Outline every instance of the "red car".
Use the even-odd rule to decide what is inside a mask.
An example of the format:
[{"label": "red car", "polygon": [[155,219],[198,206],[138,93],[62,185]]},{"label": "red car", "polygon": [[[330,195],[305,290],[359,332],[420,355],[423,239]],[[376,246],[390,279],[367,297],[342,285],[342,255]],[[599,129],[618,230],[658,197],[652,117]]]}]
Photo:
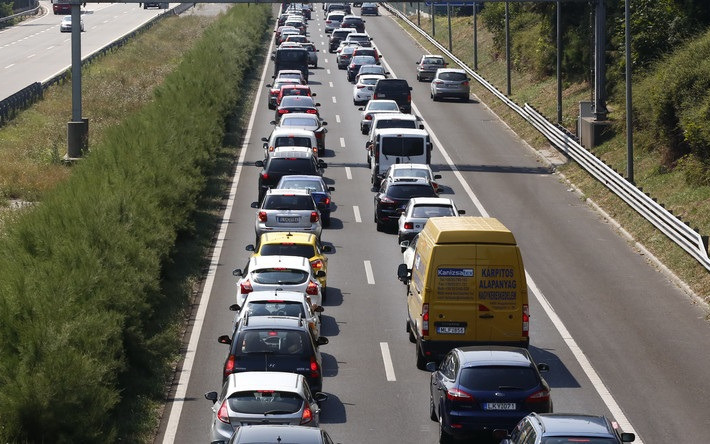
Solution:
[{"label": "red car", "polygon": [[311,92],[309,85],[291,84],[287,84],[282,86],[277,97],[276,102],[276,106],[280,105],[281,99],[285,96],[293,95],[310,96],[315,96],[315,94]]}]

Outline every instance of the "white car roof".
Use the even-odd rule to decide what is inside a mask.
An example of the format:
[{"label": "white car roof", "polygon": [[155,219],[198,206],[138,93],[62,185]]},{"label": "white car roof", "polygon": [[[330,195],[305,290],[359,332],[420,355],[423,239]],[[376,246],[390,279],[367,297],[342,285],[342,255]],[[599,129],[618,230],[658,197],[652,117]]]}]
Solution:
[{"label": "white car roof", "polygon": [[299,391],[299,387],[303,384],[303,375],[289,372],[263,371],[253,371],[249,372],[241,372],[230,374],[226,383],[229,387],[228,392],[232,392],[244,390],[269,390],[292,391]]},{"label": "white car roof", "polygon": [[399,164],[393,164],[389,167],[393,170],[416,169],[427,169],[431,171],[431,170],[430,166],[426,164],[415,163],[409,164],[405,163],[401,163]]},{"label": "white car roof", "polygon": [[271,138],[276,137],[288,136],[307,137],[315,137],[314,133],[313,131],[297,127],[285,127],[277,126],[272,130]]},{"label": "white car roof", "polygon": [[298,158],[311,157],[313,154],[312,148],[307,147],[287,146],[283,146],[279,147],[275,147],[273,151],[270,153],[269,157],[289,157]]},{"label": "white car roof", "polygon": [[306,298],[305,293],[295,291],[273,290],[261,290],[250,292],[246,300],[246,304],[257,301],[267,301],[274,300],[303,302]]},{"label": "white car roof", "polygon": [[306,195],[310,196],[310,192],[304,189],[277,188],[270,188],[267,192],[266,196],[273,195]]},{"label": "white car roof", "polygon": [[422,205],[439,205],[454,206],[453,200],[449,198],[437,197],[417,197],[410,199],[409,206]]},{"label": "white car roof", "polygon": [[360,76],[359,75],[359,80],[366,79],[378,79],[385,78],[385,76],[380,74],[364,74]]},{"label": "white car roof", "polygon": [[373,118],[373,124],[374,120],[383,119],[390,119],[409,120],[418,121],[418,117],[415,115],[402,113],[398,114],[394,113],[395,114],[375,114]]},{"label": "white car roof", "polygon": [[249,272],[255,269],[268,268],[281,268],[298,269],[306,271],[311,275],[311,265],[307,258],[296,256],[289,256],[276,255],[272,256],[266,256],[250,257]]}]

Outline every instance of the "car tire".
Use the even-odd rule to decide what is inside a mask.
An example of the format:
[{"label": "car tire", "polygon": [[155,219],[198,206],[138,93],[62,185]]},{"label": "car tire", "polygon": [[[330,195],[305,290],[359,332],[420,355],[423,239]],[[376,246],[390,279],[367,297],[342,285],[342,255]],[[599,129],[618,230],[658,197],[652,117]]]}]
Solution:
[{"label": "car tire", "polygon": [[415,337],[413,329],[408,320],[407,323],[407,327],[409,341],[412,343],[416,343],[416,337]]},{"label": "car tire", "polygon": [[323,217],[322,222],[324,227],[329,227],[331,224],[331,219],[330,215],[328,215]]},{"label": "car tire", "polygon": [[443,421],[441,417],[441,415],[438,420],[439,424],[439,441],[438,439],[439,444],[453,444],[454,442],[454,437],[446,432],[444,429],[443,425]]},{"label": "car tire", "polygon": [[434,102],[439,101],[439,99],[438,95],[434,94],[433,93],[431,97]]},{"label": "car tire", "polygon": [[426,370],[426,361],[425,356],[424,356],[418,343],[415,345],[416,359],[416,365],[417,369],[422,370]]},{"label": "car tire", "polygon": [[438,422],[438,418],[435,411],[433,399],[431,395],[430,396],[430,402],[429,409],[430,419],[435,422]]}]

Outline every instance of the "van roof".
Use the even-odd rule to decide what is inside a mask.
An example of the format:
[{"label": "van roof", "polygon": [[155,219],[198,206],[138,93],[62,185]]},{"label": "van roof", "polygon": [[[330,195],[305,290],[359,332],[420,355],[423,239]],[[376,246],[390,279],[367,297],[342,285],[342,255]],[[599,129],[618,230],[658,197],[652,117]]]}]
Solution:
[{"label": "van roof", "polygon": [[428,136],[429,134],[426,130],[422,129],[406,128],[378,128],[377,131],[378,136]]},{"label": "van roof", "polygon": [[511,231],[504,226],[501,222],[494,218],[466,216],[459,217],[433,217],[428,220],[423,230],[438,244],[465,243],[506,244],[515,245],[516,241]]}]

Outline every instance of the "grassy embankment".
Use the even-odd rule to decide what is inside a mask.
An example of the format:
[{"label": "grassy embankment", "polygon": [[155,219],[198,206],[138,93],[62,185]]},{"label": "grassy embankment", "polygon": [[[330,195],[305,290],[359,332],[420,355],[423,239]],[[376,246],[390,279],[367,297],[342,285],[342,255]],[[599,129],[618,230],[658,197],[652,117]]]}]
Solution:
[{"label": "grassy embankment", "polygon": [[0,245],[0,442],[151,442],[179,352],[186,315],[206,261],[239,148],[225,143],[226,127],[237,133],[250,106],[255,74],[249,68],[263,64],[269,27],[270,7],[239,5],[220,18],[196,17],[168,18],[111,56],[94,63],[84,71],[85,115],[90,116],[90,153],[72,167],[62,165],[71,84],[49,89],[46,100],[24,113],[0,132],[0,196],[38,203],[21,211],[5,211]]},{"label": "grassy embankment", "polygon": [[[690,256],[644,219],[574,162],[569,162],[557,169],[589,199],[600,207],[690,287],[694,293],[706,302],[710,301],[710,274]],[[653,132],[643,128],[635,128],[634,173],[636,184],[701,233],[710,236],[710,187],[689,185],[686,181],[687,170],[683,168],[667,169],[663,151],[653,144]],[[511,76],[511,98],[518,104],[529,103],[553,121],[557,113],[557,86],[555,77],[537,78],[521,70],[513,70]],[[608,101],[609,119],[613,121],[614,134],[608,141],[592,150],[624,176],[626,169],[625,103],[612,100]],[[478,25],[478,73],[504,92],[507,81],[505,56],[494,51],[492,35],[484,29],[479,18]],[[536,149],[548,148],[550,144],[536,130],[481,86],[474,83],[472,90],[482,101],[511,126],[514,131]],[[563,125],[574,132],[579,102],[593,100],[593,86],[589,84],[564,82],[563,87]],[[452,48],[457,57],[473,67],[473,17],[452,17]],[[533,50],[533,43],[527,46],[525,42],[535,42],[539,35],[534,22],[529,27],[512,35],[513,44],[521,51]],[[634,77],[634,100],[637,105],[640,98],[651,95],[655,71]],[[436,16],[436,40],[448,48],[448,24],[446,16]],[[417,32],[411,33],[427,51],[437,53],[437,49],[424,40]],[[431,34],[431,22],[428,16],[421,15],[421,27]],[[415,14],[409,17],[416,23],[417,19]],[[692,59],[692,53],[685,57]],[[693,50],[679,49],[688,52]]]}]

